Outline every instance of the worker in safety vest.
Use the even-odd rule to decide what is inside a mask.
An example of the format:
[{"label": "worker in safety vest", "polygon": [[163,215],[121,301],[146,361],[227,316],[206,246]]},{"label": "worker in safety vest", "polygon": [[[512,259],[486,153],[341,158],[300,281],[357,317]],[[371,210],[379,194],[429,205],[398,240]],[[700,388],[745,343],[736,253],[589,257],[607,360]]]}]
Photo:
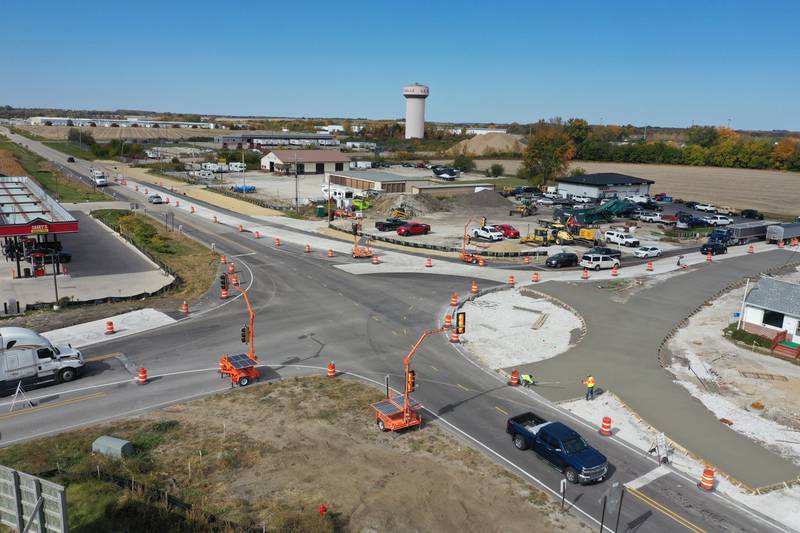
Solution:
[{"label": "worker in safety vest", "polygon": [[592,375],[588,375],[582,382],[586,387],[586,401],[593,400],[594,397],[595,379]]},{"label": "worker in safety vest", "polygon": [[520,376],[522,385],[526,387],[533,386],[535,383],[533,376],[530,374],[523,374]]}]

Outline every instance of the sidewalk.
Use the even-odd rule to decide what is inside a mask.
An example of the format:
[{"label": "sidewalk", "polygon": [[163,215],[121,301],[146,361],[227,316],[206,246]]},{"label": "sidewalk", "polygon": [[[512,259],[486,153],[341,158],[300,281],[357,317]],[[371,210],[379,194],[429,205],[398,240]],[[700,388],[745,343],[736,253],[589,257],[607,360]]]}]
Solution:
[{"label": "sidewalk", "polygon": [[[75,347],[82,348],[108,340],[116,339],[176,322],[176,320],[161,312],[148,308],[114,316],[43,333],[41,334],[55,345],[71,344]],[[116,333],[112,335],[105,335],[106,321],[113,321]]]}]

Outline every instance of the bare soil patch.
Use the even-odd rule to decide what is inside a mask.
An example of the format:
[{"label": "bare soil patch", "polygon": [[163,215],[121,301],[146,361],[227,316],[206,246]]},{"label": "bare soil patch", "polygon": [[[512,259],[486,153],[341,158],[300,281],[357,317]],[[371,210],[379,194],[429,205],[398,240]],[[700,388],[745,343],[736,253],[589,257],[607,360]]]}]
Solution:
[{"label": "bare soil patch", "polygon": [[522,150],[522,146],[519,141],[520,136],[503,133],[487,133],[489,134],[477,135],[471,138],[459,142],[445,152],[450,155],[455,155],[463,153],[467,155],[478,156],[497,154],[520,153]]}]

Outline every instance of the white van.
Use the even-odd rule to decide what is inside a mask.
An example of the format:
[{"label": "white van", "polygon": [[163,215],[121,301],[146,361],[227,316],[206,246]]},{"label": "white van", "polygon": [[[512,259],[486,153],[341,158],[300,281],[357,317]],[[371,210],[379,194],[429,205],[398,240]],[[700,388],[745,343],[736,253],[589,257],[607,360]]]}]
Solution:
[{"label": "white van", "polygon": [[638,247],[640,244],[639,240],[632,235],[628,233],[619,231],[606,231],[604,235],[607,242],[610,243],[614,243],[626,246],[634,247]]},{"label": "white van", "polygon": [[583,255],[579,265],[584,268],[593,270],[610,269],[616,266],[619,268],[620,262],[618,258],[611,257],[610,255],[594,254],[588,253]]}]

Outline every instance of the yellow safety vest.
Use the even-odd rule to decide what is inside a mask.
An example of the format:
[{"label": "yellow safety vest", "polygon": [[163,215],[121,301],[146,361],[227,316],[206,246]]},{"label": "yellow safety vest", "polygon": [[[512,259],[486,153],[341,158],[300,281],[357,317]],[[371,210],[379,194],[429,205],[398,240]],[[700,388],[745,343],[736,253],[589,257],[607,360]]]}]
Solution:
[{"label": "yellow safety vest", "polygon": [[595,385],[595,379],[594,377],[590,377],[585,380],[585,383],[588,388],[593,388]]}]

